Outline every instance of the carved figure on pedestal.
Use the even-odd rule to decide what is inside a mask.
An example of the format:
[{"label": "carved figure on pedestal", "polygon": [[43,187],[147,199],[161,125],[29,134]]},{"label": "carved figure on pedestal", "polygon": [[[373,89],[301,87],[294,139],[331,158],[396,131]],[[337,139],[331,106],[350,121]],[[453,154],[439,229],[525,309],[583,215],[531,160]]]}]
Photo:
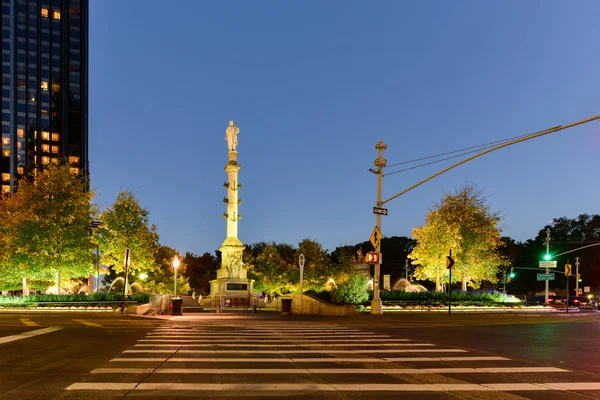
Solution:
[{"label": "carved figure on pedestal", "polygon": [[228,144],[229,151],[236,151],[236,150],[238,143],[237,135],[238,135],[240,131],[238,127],[234,125],[234,121],[230,120],[228,128],[226,130],[226,134],[225,139],[227,140]]},{"label": "carved figure on pedestal", "polygon": [[229,255],[227,262],[227,267],[228,274],[230,278],[242,278],[242,272],[244,265],[242,261],[242,253],[234,253]]}]

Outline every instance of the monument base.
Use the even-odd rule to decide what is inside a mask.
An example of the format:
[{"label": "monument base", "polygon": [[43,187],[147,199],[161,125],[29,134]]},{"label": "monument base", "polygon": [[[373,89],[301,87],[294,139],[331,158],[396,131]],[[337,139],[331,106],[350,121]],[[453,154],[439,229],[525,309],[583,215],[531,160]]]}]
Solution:
[{"label": "monument base", "polygon": [[210,281],[210,292],[209,297],[245,297],[252,298],[254,291],[254,279],[220,278]]}]

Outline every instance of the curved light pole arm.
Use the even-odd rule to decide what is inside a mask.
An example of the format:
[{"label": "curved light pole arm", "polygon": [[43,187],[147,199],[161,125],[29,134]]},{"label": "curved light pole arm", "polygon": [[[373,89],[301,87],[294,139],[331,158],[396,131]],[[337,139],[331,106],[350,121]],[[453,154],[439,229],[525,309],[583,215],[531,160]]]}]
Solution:
[{"label": "curved light pole arm", "polygon": [[515,144],[532,139],[558,131],[566,129],[600,119],[600,115],[598,115],[593,117],[579,121],[570,124],[557,126],[549,129],[534,133],[519,139],[514,140],[497,146],[479,153],[455,164],[421,181],[385,200],[380,203],[382,205],[431,180],[436,177],[446,172],[467,162],[484,155],[499,149]]}]

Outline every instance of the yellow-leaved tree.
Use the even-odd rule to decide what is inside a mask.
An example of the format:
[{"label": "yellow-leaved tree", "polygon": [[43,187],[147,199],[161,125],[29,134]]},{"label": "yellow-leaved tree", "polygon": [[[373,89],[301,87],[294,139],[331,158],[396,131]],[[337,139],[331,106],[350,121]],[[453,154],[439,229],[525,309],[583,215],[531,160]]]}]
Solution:
[{"label": "yellow-leaved tree", "polygon": [[418,279],[436,281],[436,291],[441,291],[442,282],[448,282],[448,271],[446,267],[446,257],[451,249],[455,264],[452,276],[452,282],[462,282],[462,290],[466,291],[468,285],[477,289],[483,281],[497,282],[496,276],[499,267],[508,264],[498,253],[498,248],[501,244],[501,229],[497,226],[501,219],[498,212],[492,212],[487,204],[482,190],[471,184],[466,184],[452,193],[445,193],[441,201],[433,206],[428,215],[424,226],[413,229],[413,236],[418,243],[409,256],[416,267],[415,275]]}]

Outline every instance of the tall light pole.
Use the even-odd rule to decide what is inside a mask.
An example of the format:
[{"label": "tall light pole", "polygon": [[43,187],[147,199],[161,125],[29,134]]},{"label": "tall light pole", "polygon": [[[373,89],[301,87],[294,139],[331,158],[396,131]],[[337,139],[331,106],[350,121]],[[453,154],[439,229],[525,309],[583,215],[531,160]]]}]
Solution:
[{"label": "tall light pole", "polygon": [[[383,150],[387,149],[387,145],[381,139],[374,148],[378,150],[378,158],[374,160],[374,164],[377,168],[376,172],[377,176],[377,206],[378,208],[382,207],[382,187],[383,169],[386,165],[387,161],[383,156]],[[380,265],[381,257],[379,257],[379,262],[375,263],[374,271],[373,286],[374,293],[371,305],[371,314],[383,314],[383,310],[379,292],[380,286]],[[379,231],[381,231],[381,214],[376,214],[376,226]],[[381,241],[379,240],[376,247],[375,252],[379,254],[381,253]]]},{"label": "tall light pole", "polygon": [[177,256],[175,256],[173,260],[174,274],[174,290],[175,298],[177,298],[177,270],[180,264],[179,260]]},{"label": "tall light pole", "polygon": [[[99,288],[99,247],[98,238],[96,238],[96,250],[95,269],[93,293],[97,293]],[[90,232],[90,236],[94,230],[102,226],[104,224],[100,221],[96,221],[96,220],[91,222],[87,228]]]},{"label": "tall light pole", "polygon": [[[545,259],[550,261],[550,257],[549,248],[551,236],[550,235],[551,231],[549,227],[546,230],[546,240],[545,238],[546,246],[546,252]],[[548,304],[549,290],[549,280],[545,280],[545,300],[544,304]],[[548,274],[549,272],[549,268],[546,268],[545,273]]]},{"label": "tall light pole", "polygon": [[576,270],[576,278],[575,282],[576,282],[575,296],[579,296],[579,268],[580,264],[579,262],[580,258],[578,257],[576,257],[576,264],[575,262]]}]

